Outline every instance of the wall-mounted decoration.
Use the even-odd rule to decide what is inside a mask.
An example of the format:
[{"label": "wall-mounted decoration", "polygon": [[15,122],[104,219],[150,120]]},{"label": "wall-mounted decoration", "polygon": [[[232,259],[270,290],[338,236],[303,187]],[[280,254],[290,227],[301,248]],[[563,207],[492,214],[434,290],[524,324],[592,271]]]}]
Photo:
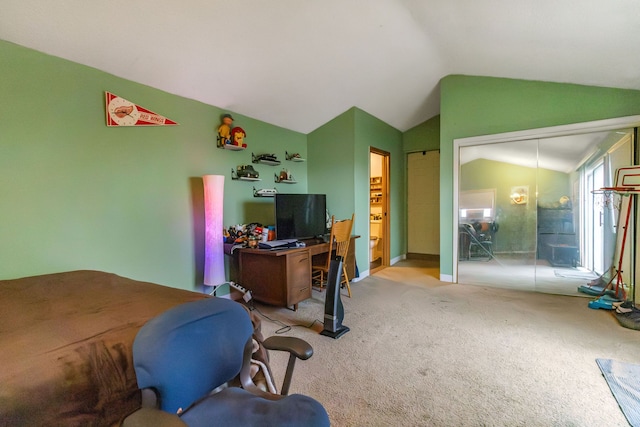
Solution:
[{"label": "wall-mounted decoration", "polygon": [[252,163],[258,163],[270,165],[274,166],[280,164],[280,162],[275,154],[264,154],[254,155],[252,152]]},{"label": "wall-mounted decoration", "polygon": [[106,124],[110,127],[133,126],[156,126],[179,125],[176,122],[133,103],[123,98],[109,92],[105,92],[106,98]]},{"label": "wall-mounted decoration", "polygon": [[237,147],[247,148],[247,144],[243,142],[246,136],[246,132],[240,127],[234,127],[231,131],[231,144]]},{"label": "wall-mounted decoration", "polygon": [[297,183],[294,178],[292,174],[287,170],[283,168],[279,175],[278,174],[274,174],[274,182],[279,183],[285,183],[292,184]]},{"label": "wall-mounted decoration", "polygon": [[517,186],[511,188],[510,199],[512,204],[522,205],[527,204],[528,200],[529,186]]},{"label": "wall-mounted decoration", "polygon": [[253,186],[253,191],[254,197],[273,197],[277,194],[277,190],[275,188],[273,189],[261,189],[259,190],[254,187]]},{"label": "wall-mounted decoration", "polygon": [[237,180],[254,181],[258,181],[260,180],[258,171],[254,170],[253,166],[249,165],[238,165],[236,170],[231,170],[232,179]]},{"label": "wall-mounted decoration", "polygon": [[222,124],[217,128],[217,147],[229,150],[237,151],[246,149],[247,145],[244,141],[247,133],[240,127],[233,127],[232,129],[234,118],[229,114],[227,113],[222,115],[221,120]]},{"label": "wall-mounted decoration", "polygon": [[229,114],[224,114],[221,120],[222,124],[218,127],[217,132],[217,146],[221,148],[228,144],[231,144],[231,127],[233,123],[233,117]]},{"label": "wall-mounted decoration", "polygon": [[285,152],[285,156],[286,160],[290,161],[299,162],[303,162],[306,160],[302,158],[301,157],[299,153],[293,153],[289,154],[286,150]]}]

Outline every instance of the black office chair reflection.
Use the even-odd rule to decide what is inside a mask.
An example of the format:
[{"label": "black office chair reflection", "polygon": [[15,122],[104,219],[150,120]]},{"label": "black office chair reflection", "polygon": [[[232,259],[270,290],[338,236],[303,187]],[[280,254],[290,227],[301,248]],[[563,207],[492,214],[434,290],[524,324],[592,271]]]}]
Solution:
[{"label": "black office chair reflection", "polygon": [[470,223],[459,224],[459,260],[480,260],[489,261],[494,257],[493,252],[493,245],[498,226],[497,222],[477,222]]},{"label": "black office chair reflection", "polygon": [[[253,344],[252,340],[253,326],[247,310],[235,301],[219,298],[208,298],[175,307],[154,318],[141,328],[134,341],[133,350],[134,366],[139,386],[143,394],[142,408],[125,419],[123,426],[228,426],[329,426],[328,415],[320,403],[309,397],[297,394],[287,396],[265,392],[254,385],[250,373]],[[271,337],[264,341],[265,348],[291,351],[290,364],[297,358],[308,359],[314,350],[304,341],[291,337]],[[283,394],[287,392],[293,365],[289,364]],[[239,377],[241,387],[229,386],[230,382]]]}]

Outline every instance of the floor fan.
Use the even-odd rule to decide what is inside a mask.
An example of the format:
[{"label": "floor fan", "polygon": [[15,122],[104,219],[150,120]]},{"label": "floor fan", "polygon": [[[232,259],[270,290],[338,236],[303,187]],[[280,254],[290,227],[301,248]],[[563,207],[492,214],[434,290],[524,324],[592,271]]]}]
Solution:
[{"label": "floor fan", "polygon": [[343,260],[341,256],[337,256],[330,261],[327,279],[327,287],[325,303],[324,324],[324,328],[320,335],[328,336],[336,339],[340,337],[350,330],[347,326],[341,325],[344,318],[344,308],[341,300],[340,289],[341,276],[343,265]]}]

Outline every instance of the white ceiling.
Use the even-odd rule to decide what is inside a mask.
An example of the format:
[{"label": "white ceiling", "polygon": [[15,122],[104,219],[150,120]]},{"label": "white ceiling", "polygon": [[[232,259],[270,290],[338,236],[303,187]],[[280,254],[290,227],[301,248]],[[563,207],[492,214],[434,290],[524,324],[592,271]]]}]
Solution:
[{"label": "white ceiling", "polygon": [[461,147],[459,155],[459,161],[461,165],[477,159],[486,159],[533,168],[538,167],[568,173],[575,171],[583,162],[596,153],[610,147],[613,143],[623,139],[625,135],[631,133],[632,129],[623,129],[616,131],[604,131],[539,139],[507,142]]},{"label": "white ceiling", "polygon": [[375,0],[120,0],[98,1],[76,0],[2,0],[0,14],[0,38],[90,66],[138,82],[306,134],[355,105],[403,132],[439,113],[439,79],[450,74],[479,75],[640,89],[640,0]]}]

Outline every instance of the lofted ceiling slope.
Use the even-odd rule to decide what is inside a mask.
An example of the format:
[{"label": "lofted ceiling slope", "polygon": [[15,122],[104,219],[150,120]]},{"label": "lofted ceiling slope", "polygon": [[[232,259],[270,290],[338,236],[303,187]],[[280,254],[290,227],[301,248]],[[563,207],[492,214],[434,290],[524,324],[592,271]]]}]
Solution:
[{"label": "lofted ceiling slope", "polygon": [[355,105],[403,132],[439,113],[439,80],[448,74],[460,74],[501,77],[636,89],[640,89],[640,3],[636,0],[490,0],[329,0],[318,1],[260,0],[152,0],[93,2],[78,0],[3,0],[0,18],[0,39],[96,68],[128,79],[306,134]]}]

